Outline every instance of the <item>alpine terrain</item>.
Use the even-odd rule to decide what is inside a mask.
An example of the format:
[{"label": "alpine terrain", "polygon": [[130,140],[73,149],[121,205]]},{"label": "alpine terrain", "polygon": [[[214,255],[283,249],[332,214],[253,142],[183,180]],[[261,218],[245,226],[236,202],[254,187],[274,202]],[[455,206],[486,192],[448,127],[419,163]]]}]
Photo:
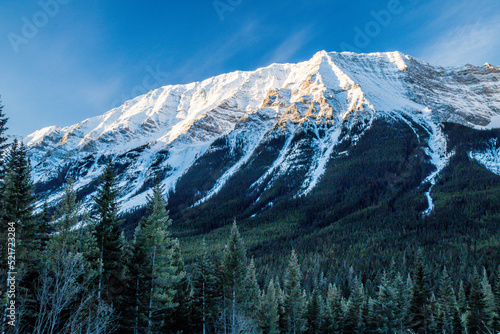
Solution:
[{"label": "alpine terrain", "polygon": [[89,211],[99,178],[111,157],[118,173],[121,209],[125,218],[123,225],[130,236],[157,176],[168,190],[169,207],[177,236],[184,237],[187,259],[202,236],[213,240],[236,219],[247,233],[249,248],[259,258],[269,257],[269,249],[287,254],[291,247],[328,255],[360,256],[380,249],[404,249],[403,245],[417,241],[454,254],[451,246],[457,239],[459,252],[471,254],[482,249],[486,258],[496,257],[487,250],[498,245],[487,240],[499,233],[500,207],[500,119],[500,68],[487,64],[482,66],[438,67],[399,52],[361,54],[320,51],[307,61],[295,64],[275,64],[250,72],[237,71],[190,84],[165,86],[126,102],[121,106],[72,126],[43,128],[24,139],[29,148],[39,208],[45,202],[54,208],[63,196],[66,179],[73,178],[78,198]]}]

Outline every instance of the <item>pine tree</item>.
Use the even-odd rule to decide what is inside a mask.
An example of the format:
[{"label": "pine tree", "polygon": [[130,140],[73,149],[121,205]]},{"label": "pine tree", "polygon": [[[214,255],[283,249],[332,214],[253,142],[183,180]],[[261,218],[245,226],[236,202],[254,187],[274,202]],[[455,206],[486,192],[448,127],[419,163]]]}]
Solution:
[{"label": "pine tree", "polygon": [[363,285],[360,279],[356,277],[353,282],[353,286],[351,290],[351,293],[345,307],[343,328],[345,333],[363,333],[364,330],[363,313],[365,305],[365,294]]},{"label": "pine tree", "polygon": [[257,319],[258,313],[261,307],[261,292],[258,284],[257,277],[256,269],[253,257],[252,258],[246,272],[244,284],[244,292],[245,296],[243,297],[244,309],[247,317],[251,319]]},{"label": "pine tree", "polygon": [[307,310],[305,315],[306,323],[307,328],[306,333],[311,334],[317,334],[322,333],[324,317],[324,303],[317,289],[314,289],[310,298],[307,304]]},{"label": "pine tree", "polygon": [[494,288],[495,308],[494,330],[497,332],[500,332],[500,265],[499,265],[497,270],[495,283]]},{"label": "pine tree", "polygon": [[458,299],[458,303],[459,313],[461,316],[465,314],[467,310],[467,300],[464,285],[462,280],[461,279],[459,284]]},{"label": "pine tree", "polygon": [[[7,243],[9,222],[5,215],[4,209],[5,167],[4,157],[8,147],[5,133],[7,129],[6,124],[8,119],[3,112],[3,106],[0,99],[0,230],[0,259],[7,259]],[[6,260],[2,260],[0,263],[0,282],[6,282],[8,269]],[[2,286],[0,293],[0,302],[2,307],[4,306],[7,299],[7,294],[4,288]],[[0,307],[0,310],[3,316],[3,308]],[[3,327],[5,324],[2,324]]]},{"label": "pine tree", "polygon": [[43,240],[46,240],[47,231],[44,231],[45,224],[41,224],[40,220],[35,218],[33,214],[35,201],[35,197],[33,193],[33,185],[31,177],[31,169],[29,160],[27,156],[27,149],[25,145],[16,140],[8,154],[6,163],[7,171],[5,178],[4,199],[4,207],[5,217],[7,221],[17,223],[18,226],[16,230],[20,235],[18,248],[20,257],[25,261],[36,262],[39,257],[34,256],[37,254],[40,255],[40,251],[42,247]]},{"label": "pine tree", "polygon": [[[6,125],[8,120],[3,111],[4,106],[2,105],[0,99],[0,196],[3,191],[5,178],[5,167],[4,156],[9,146],[7,143],[7,138],[5,134],[8,129]],[[0,212],[2,212],[2,204],[3,202],[0,197]]]},{"label": "pine tree", "polygon": [[278,304],[278,309],[279,321],[278,320],[279,327],[279,332],[283,334],[284,333],[286,333],[287,327],[287,322],[288,320],[286,314],[286,298],[284,290],[282,289],[279,281],[277,280],[275,284],[276,285],[276,289]]},{"label": "pine tree", "polygon": [[174,238],[172,249],[172,264],[175,269],[174,274],[178,281],[174,286],[175,294],[173,300],[176,306],[172,313],[168,315],[172,320],[171,325],[167,323],[167,328],[164,330],[174,333],[188,333],[190,328],[191,319],[190,318],[192,302],[192,290],[186,274],[184,261],[181,250],[180,244],[178,240]]},{"label": "pine tree", "polygon": [[365,333],[372,334],[377,334],[380,332],[379,317],[377,313],[377,302],[374,298],[368,297],[365,316],[364,318],[365,328]]},{"label": "pine tree", "polygon": [[279,309],[278,292],[273,279],[271,279],[267,288],[267,291],[262,293],[262,301],[261,306],[259,312],[259,326],[264,334],[279,334]]},{"label": "pine tree", "polygon": [[113,163],[110,159],[102,175],[100,177],[100,185],[94,198],[97,214],[95,228],[95,239],[99,249],[99,259],[100,263],[99,276],[99,298],[103,298],[111,302],[114,298],[111,287],[112,283],[116,278],[121,276],[123,268],[122,257],[122,248],[123,246],[119,226],[120,222],[119,215],[117,182]]},{"label": "pine tree", "polygon": [[179,305],[175,302],[176,288],[185,275],[179,274],[180,269],[174,265],[174,242],[171,237],[168,228],[172,222],[168,215],[161,185],[157,182],[152,191],[152,195],[148,196],[147,217],[141,221],[136,229],[134,237],[133,263],[134,263],[132,284],[136,285],[136,313],[134,319],[134,330],[138,333],[154,333],[160,330],[165,324],[165,320]]},{"label": "pine tree", "polygon": [[342,332],[342,323],[343,319],[342,304],[342,298],[340,288],[339,290],[335,284],[329,284],[328,288],[326,301],[325,312],[324,332],[327,333],[338,334]]},{"label": "pine tree", "polygon": [[31,177],[31,169],[26,146],[22,143],[15,141],[8,154],[6,161],[7,171],[5,175],[5,184],[3,194],[4,225],[8,221],[16,224],[16,268],[18,273],[17,277],[19,280],[17,298],[23,309],[18,320],[23,331],[31,332],[34,319],[36,315],[36,302],[35,298],[36,284],[42,263],[44,246],[48,237],[46,225],[41,219],[33,215],[35,199]]},{"label": "pine tree", "polygon": [[493,327],[493,324],[495,316],[495,299],[488,277],[487,272],[485,268],[483,268],[483,276],[481,284],[483,294],[485,299],[485,312],[489,320],[487,322],[487,328],[492,331]]},{"label": "pine tree", "polygon": [[429,275],[425,267],[422,255],[420,251],[417,256],[414,273],[413,282],[413,289],[412,298],[409,310],[409,327],[416,333],[424,333],[428,331],[429,321],[431,317],[430,303],[431,293],[429,286]]},{"label": "pine tree", "polygon": [[217,308],[219,307],[220,299],[221,299],[217,288],[220,284],[215,272],[215,264],[209,256],[205,240],[203,240],[202,248],[203,252],[201,257],[195,268],[193,283],[193,332],[207,334],[205,333],[214,332],[212,326],[216,321]]},{"label": "pine tree", "polygon": [[456,333],[460,328],[456,328],[457,325],[460,326],[460,320],[456,298],[455,293],[453,289],[452,283],[445,266],[442,273],[439,289],[438,308],[438,328],[441,333]]},{"label": "pine tree", "polygon": [[400,325],[398,317],[398,302],[396,294],[396,290],[393,286],[393,283],[386,273],[384,271],[379,288],[377,299],[375,306],[375,312],[377,316],[379,329],[384,333],[391,333],[399,329]]},{"label": "pine tree", "polygon": [[472,334],[487,333],[488,329],[488,324],[490,320],[489,314],[487,312],[486,297],[483,292],[483,290],[477,269],[474,269],[471,285],[469,297],[468,309],[466,317],[466,325],[468,334]]},{"label": "pine tree", "polygon": [[63,250],[69,252],[78,252],[80,247],[79,240],[81,240],[78,230],[73,228],[78,228],[79,218],[79,212],[80,206],[76,201],[76,193],[73,187],[73,179],[68,179],[62,199],[57,208],[56,212],[55,229],[56,233],[51,238],[52,251],[57,253]]},{"label": "pine tree", "polygon": [[222,276],[221,280],[223,289],[224,302],[223,311],[226,316],[223,320],[223,324],[224,328],[228,328],[230,333],[236,333],[242,316],[242,309],[244,306],[245,297],[244,286],[244,281],[246,273],[247,262],[246,251],[236,223],[235,221],[232,226],[230,237],[225,247],[221,264]]},{"label": "pine tree", "polygon": [[402,276],[398,273],[393,283],[395,291],[396,306],[395,317],[395,324],[399,332],[404,332],[408,318],[408,309],[410,304],[411,298],[411,290],[409,286],[409,282],[405,282]]},{"label": "pine tree", "polygon": [[429,333],[438,333],[438,315],[439,311],[438,306],[436,295],[432,291],[431,293],[431,297],[429,303],[429,311],[430,309],[427,331]]},{"label": "pine tree", "polygon": [[302,333],[305,328],[304,310],[305,304],[301,287],[302,276],[296,253],[293,250],[285,273],[284,286],[284,293],[285,301],[284,299],[285,315],[285,332],[293,334]]}]

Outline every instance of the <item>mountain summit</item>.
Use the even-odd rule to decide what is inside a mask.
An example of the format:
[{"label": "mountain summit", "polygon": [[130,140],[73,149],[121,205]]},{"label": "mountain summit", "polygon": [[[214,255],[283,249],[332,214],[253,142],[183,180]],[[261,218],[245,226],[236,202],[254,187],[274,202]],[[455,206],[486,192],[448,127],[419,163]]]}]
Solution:
[{"label": "mountain summit", "polygon": [[[407,149],[415,156],[421,153],[417,164],[424,166],[411,184],[425,195],[426,205],[422,209],[423,214],[430,214],[434,207],[432,188],[455,152],[443,130],[446,123],[459,124],[471,129],[485,129],[498,123],[500,112],[500,68],[487,64],[483,66],[437,67],[399,52],[361,54],[320,51],[307,61],[295,64],[275,64],[250,72],[237,71],[190,84],[165,86],[128,101],[118,108],[68,127],[48,127],[35,132],[25,139],[30,149],[35,185],[40,204],[45,201],[54,206],[62,196],[65,179],[73,177],[79,198],[88,206],[107,159],[112,157],[119,172],[122,211],[127,211],[142,206],[157,174],[170,192],[169,200],[179,212],[205,205],[219,196],[227,196],[229,188],[239,190],[229,197],[239,198],[241,208],[247,217],[258,215],[281,199],[306,197],[323,181],[323,176],[338,163],[353,156],[353,148],[359,145],[373,146],[380,136],[390,135],[390,131],[381,131],[367,143],[368,132],[383,128],[407,132],[406,138],[413,137],[416,146]],[[490,146],[469,150],[469,157],[495,173],[500,173],[498,143],[488,142]],[[388,170],[391,175],[405,172]],[[331,189],[335,192],[343,192],[349,189]],[[359,171],[351,170],[353,179]]]}]

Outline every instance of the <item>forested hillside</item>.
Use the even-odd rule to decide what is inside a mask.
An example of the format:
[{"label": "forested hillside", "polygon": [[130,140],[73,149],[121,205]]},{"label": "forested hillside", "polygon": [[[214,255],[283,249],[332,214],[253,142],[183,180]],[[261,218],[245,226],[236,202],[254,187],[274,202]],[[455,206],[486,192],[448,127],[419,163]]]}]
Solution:
[{"label": "forested hillside", "polygon": [[[5,135],[7,119],[0,108],[0,146],[6,159],[0,160],[2,239],[1,281],[8,282],[8,289],[2,289],[3,330],[7,333],[382,333],[489,333],[500,330],[499,203],[498,199],[500,178],[471,158],[468,152],[487,149],[499,135],[497,131],[476,131],[453,124],[444,124],[449,151],[454,153],[432,191],[435,207],[431,214],[423,214],[427,203],[424,193],[430,185],[419,182],[430,166],[425,163],[424,149],[409,127],[376,123],[347,152],[329,164],[321,184],[306,198],[287,196],[285,179],[273,195],[278,200],[255,217],[231,191],[239,191],[236,185],[226,188],[210,202],[189,210],[173,206],[169,214],[161,181],[155,181],[145,209],[122,216],[118,200],[121,190],[117,180],[118,166],[110,159],[99,179],[91,210],[85,210],[78,201],[72,178],[66,180],[64,196],[55,210],[35,210],[35,195],[27,147],[21,142],[7,143]],[[249,184],[253,176],[248,174],[238,182]]]}]

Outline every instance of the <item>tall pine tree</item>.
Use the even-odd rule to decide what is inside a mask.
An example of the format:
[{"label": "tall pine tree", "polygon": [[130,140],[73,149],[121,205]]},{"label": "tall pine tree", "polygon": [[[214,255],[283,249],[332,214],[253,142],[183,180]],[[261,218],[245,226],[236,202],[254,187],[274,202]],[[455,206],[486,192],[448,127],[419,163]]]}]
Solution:
[{"label": "tall pine tree", "polygon": [[141,221],[136,229],[134,237],[132,280],[135,287],[136,302],[134,320],[134,333],[155,333],[165,330],[166,321],[172,314],[178,306],[175,299],[177,295],[176,289],[184,276],[174,262],[174,242],[168,229],[172,222],[166,209],[166,203],[163,197],[163,188],[157,182],[152,191],[152,195],[148,196],[147,217]]},{"label": "tall pine tree", "polygon": [[120,222],[118,200],[119,190],[118,192],[117,182],[114,165],[110,158],[103,173],[100,177],[100,185],[94,198],[97,216],[95,226],[95,239],[99,252],[99,258],[100,266],[98,276],[98,290],[99,297],[111,302],[115,299],[115,289],[114,285],[117,279],[121,277],[123,269],[122,256],[123,245],[119,226]]},{"label": "tall pine tree", "polygon": [[194,332],[206,334],[210,332],[214,332],[213,325],[216,321],[217,309],[221,298],[218,292],[219,281],[217,276],[214,262],[208,253],[206,242],[207,241],[203,240],[202,247],[202,254],[200,259],[195,268],[193,283],[193,317],[192,328]]},{"label": "tall pine tree", "polygon": [[488,323],[491,321],[490,316],[487,311],[487,306],[486,297],[484,294],[483,289],[479,275],[476,268],[474,269],[469,296],[468,310],[467,312],[466,321],[467,333],[471,334],[488,333],[489,328]]},{"label": "tall pine tree", "polygon": [[264,334],[279,334],[279,308],[278,293],[273,279],[271,279],[267,288],[266,292],[262,294],[262,300],[261,307],[259,313],[259,326]]},{"label": "tall pine tree", "polygon": [[247,321],[244,319],[244,304],[247,296],[245,292],[245,280],[247,264],[246,250],[239,232],[236,222],[234,222],[231,229],[231,233],[228,241],[225,247],[222,259],[221,267],[222,271],[222,282],[224,299],[223,302],[223,322],[222,326],[227,329],[229,333],[237,333],[242,321]]},{"label": "tall pine tree", "polygon": [[305,321],[304,314],[306,306],[301,286],[302,276],[296,253],[293,250],[285,273],[284,284],[284,293],[285,301],[284,299],[285,317],[285,333],[290,334],[295,334],[302,333],[305,329]]},{"label": "tall pine tree", "polygon": [[422,253],[418,252],[413,277],[413,290],[409,313],[409,327],[416,333],[426,333],[429,329],[429,324],[431,317],[430,301],[431,297],[431,293],[429,285],[429,275],[425,266]]}]

